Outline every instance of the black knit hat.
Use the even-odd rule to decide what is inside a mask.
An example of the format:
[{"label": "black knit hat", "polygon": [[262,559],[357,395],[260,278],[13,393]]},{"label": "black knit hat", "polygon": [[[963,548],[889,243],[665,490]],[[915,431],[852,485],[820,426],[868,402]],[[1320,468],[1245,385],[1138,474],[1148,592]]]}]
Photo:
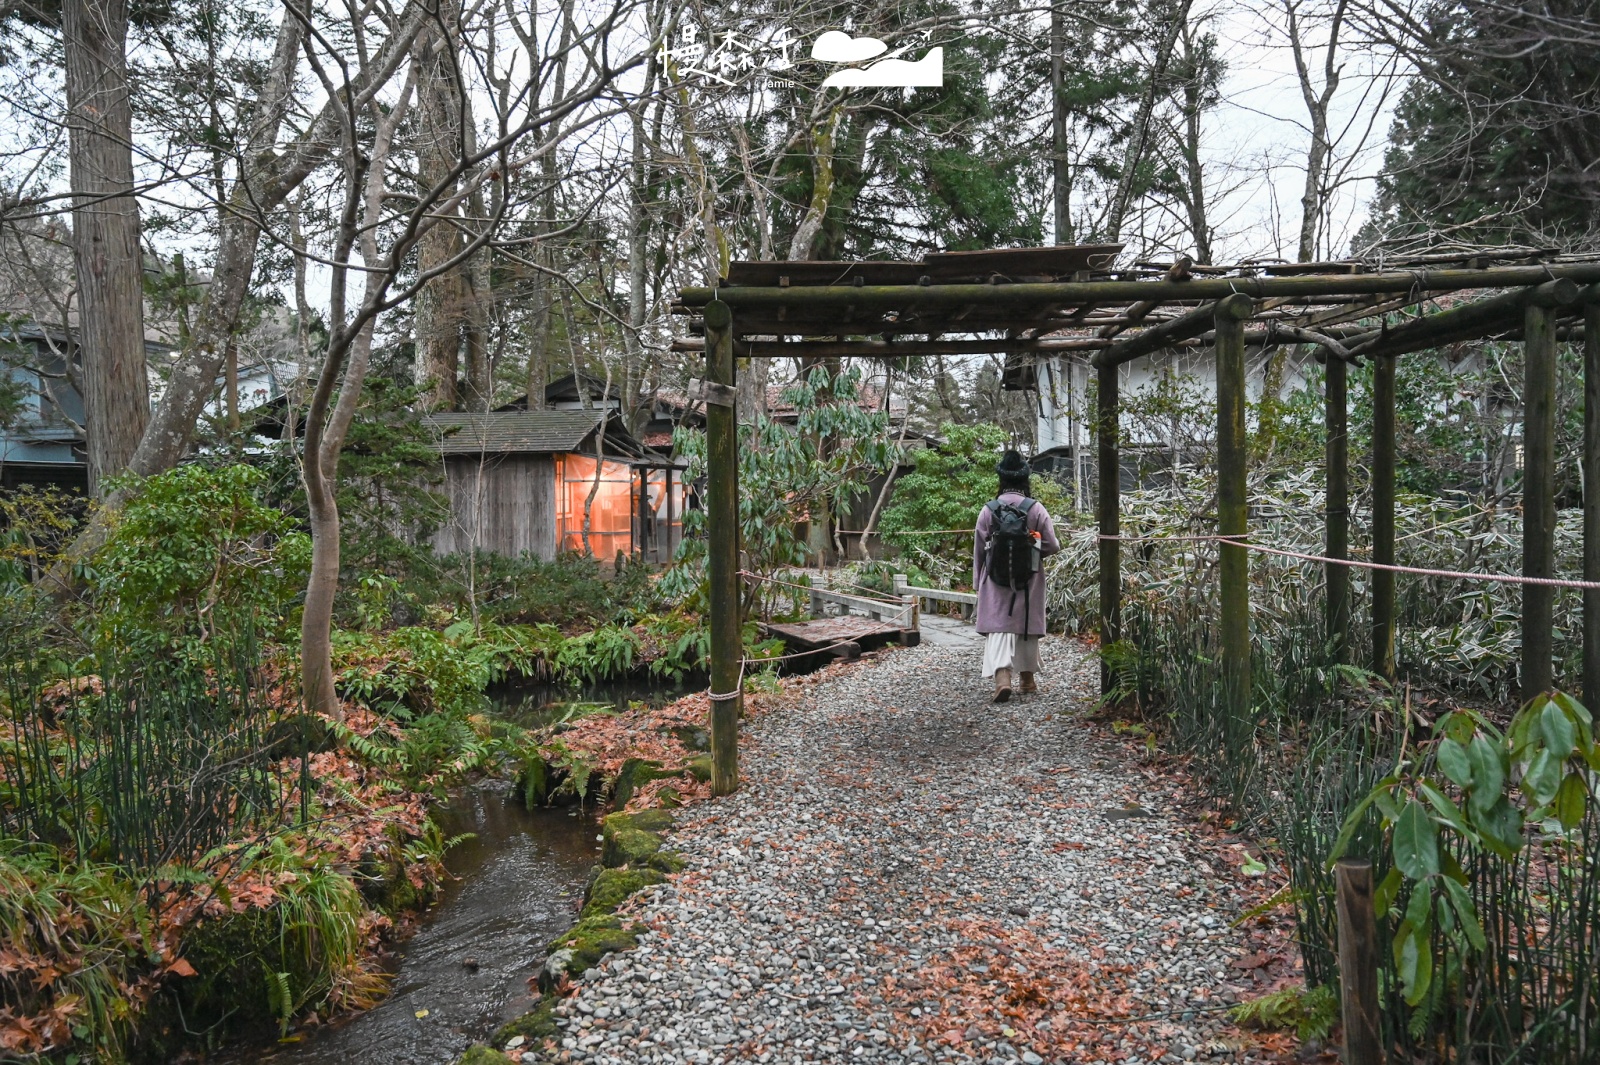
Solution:
[{"label": "black knit hat", "polygon": [[1031,473],[1031,469],[1021,454],[1014,449],[1005,451],[996,468],[996,473],[1003,478],[1014,478],[1025,477]]}]

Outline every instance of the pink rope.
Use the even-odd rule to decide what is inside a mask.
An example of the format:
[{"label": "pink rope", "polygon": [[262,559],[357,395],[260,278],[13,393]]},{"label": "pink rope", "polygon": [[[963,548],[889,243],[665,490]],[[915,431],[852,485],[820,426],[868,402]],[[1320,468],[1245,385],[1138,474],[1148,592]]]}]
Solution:
[{"label": "pink rope", "polygon": [[1100,534],[1098,540],[1160,541],[1164,540],[1209,541],[1226,543],[1250,550],[1308,561],[1352,567],[1443,578],[1474,580],[1513,584],[1546,586],[1584,590],[1600,590],[1600,582],[1501,574],[1492,574],[1422,568],[1334,558],[1253,544],[1234,537],[1219,535],[1206,535],[1167,537],[1136,537],[1109,536]]}]

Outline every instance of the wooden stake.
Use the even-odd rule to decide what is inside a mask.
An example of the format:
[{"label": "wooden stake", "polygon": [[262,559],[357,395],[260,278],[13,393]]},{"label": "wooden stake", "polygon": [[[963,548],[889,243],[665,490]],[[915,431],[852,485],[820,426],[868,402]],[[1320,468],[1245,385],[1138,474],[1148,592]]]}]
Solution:
[{"label": "wooden stake", "polygon": [[[1331,358],[1326,361],[1325,390],[1326,458],[1325,553],[1329,559],[1349,559],[1349,533],[1347,364],[1343,359]],[[1346,660],[1350,614],[1350,574],[1348,566],[1329,563],[1325,566],[1327,629],[1333,660],[1342,663]]]},{"label": "wooden stake", "polygon": [[720,796],[732,793],[738,786],[737,749],[738,720],[742,710],[742,643],[738,556],[739,552],[737,422],[732,394],[736,375],[732,339],[732,314],[728,305],[716,299],[706,305],[707,366],[706,381],[728,388],[718,396],[723,401],[706,404],[708,489],[707,498],[708,566],[709,570],[711,693],[732,696],[711,701],[712,795]]},{"label": "wooden stake", "polygon": [[[1376,564],[1393,565],[1395,561],[1395,495],[1396,473],[1395,412],[1395,362],[1393,358],[1378,358],[1373,361],[1374,382],[1372,404],[1373,432],[1372,479],[1373,512],[1372,519],[1372,559]],[[1372,671],[1391,681],[1395,679],[1395,583],[1393,570],[1371,570],[1373,644],[1372,649]]]},{"label": "wooden stake", "polygon": [[[1528,305],[1524,320],[1525,378],[1523,432],[1523,576],[1548,578],[1554,576],[1555,530],[1554,464],[1556,361],[1553,308],[1536,301]],[[1554,590],[1551,586],[1523,585],[1522,590],[1522,671],[1519,684],[1521,700],[1528,700],[1552,687],[1552,641]]]},{"label": "wooden stake", "polygon": [[[1099,639],[1102,650],[1117,642],[1121,636],[1120,611],[1121,576],[1120,568],[1120,498],[1120,482],[1118,370],[1115,365],[1098,369],[1097,388],[1097,404],[1098,526],[1102,538],[1099,543],[1099,592],[1100,606]],[[1114,680],[1107,661],[1102,657],[1101,668],[1102,694],[1109,694]]]},{"label": "wooden stake", "polygon": [[[1239,293],[1219,301],[1215,306],[1217,395],[1218,483],[1218,534],[1239,537],[1248,535],[1247,485],[1248,445],[1245,417],[1246,396],[1244,322],[1254,311],[1254,300]],[[1219,571],[1221,608],[1220,629],[1224,698],[1231,745],[1247,743],[1252,695],[1251,678],[1247,548],[1227,543],[1220,545]]]},{"label": "wooden stake", "polygon": [[[1600,582],[1600,290],[1592,289],[1586,292],[1584,342],[1584,381],[1585,409],[1583,461],[1584,581]],[[1591,708],[1600,702],[1600,589],[1585,589],[1583,593],[1583,656],[1582,697]]]},{"label": "wooden stake", "polygon": [[1340,975],[1345,1065],[1382,1065],[1384,1058],[1378,1000],[1378,950],[1371,862],[1364,860],[1342,859],[1336,863],[1336,906],[1338,929],[1338,959]]}]

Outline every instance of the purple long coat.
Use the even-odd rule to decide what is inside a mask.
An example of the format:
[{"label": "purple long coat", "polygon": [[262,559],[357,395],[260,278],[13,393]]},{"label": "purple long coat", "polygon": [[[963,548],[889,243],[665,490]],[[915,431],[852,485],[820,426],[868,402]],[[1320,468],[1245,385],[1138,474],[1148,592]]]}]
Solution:
[{"label": "purple long coat", "polygon": [[[983,572],[985,549],[994,515],[987,505],[979,513],[975,529],[973,586],[978,596],[976,627],[980,634],[1008,632],[1026,636],[1039,636],[1045,633],[1045,588],[1043,572],[1035,574],[1026,593],[988,580]],[[1028,514],[1028,528],[1040,534],[1042,554],[1047,557],[1059,551],[1060,546],[1052,520],[1042,504],[1036,502]],[[1020,504],[1025,497],[1018,492],[1005,492],[998,497],[1002,502]]]}]

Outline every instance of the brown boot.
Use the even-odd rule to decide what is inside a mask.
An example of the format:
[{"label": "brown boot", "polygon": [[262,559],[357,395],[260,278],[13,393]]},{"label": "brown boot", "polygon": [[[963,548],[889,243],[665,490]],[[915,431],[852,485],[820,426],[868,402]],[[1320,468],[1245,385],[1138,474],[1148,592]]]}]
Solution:
[{"label": "brown boot", "polygon": [[1035,674],[1031,672],[1022,672],[1020,675],[1020,691],[1023,693],[1036,693],[1038,689],[1035,679]]},{"label": "brown boot", "polygon": [[993,702],[999,703],[1008,701],[1012,695],[1011,678],[1012,672],[1010,668],[1001,668],[996,670],[994,677],[996,690]]}]

